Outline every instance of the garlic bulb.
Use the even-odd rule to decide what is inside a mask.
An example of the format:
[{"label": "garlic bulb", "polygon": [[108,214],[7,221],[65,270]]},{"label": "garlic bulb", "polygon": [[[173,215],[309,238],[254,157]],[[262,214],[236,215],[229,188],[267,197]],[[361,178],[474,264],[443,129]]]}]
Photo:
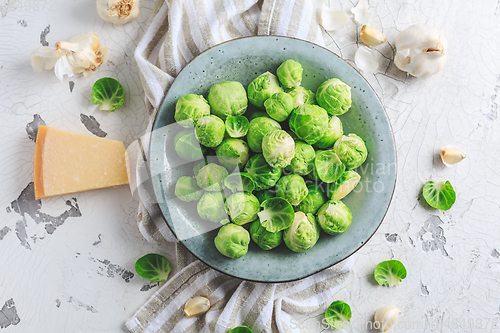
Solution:
[{"label": "garlic bulb", "polygon": [[187,317],[192,317],[200,315],[206,313],[210,308],[210,302],[207,298],[199,296],[190,300],[186,305],[184,309],[184,312]]},{"label": "garlic bulb", "polygon": [[106,21],[119,25],[127,23],[136,19],[140,13],[139,6],[140,0],[97,0],[97,11],[101,18]]},{"label": "garlic bulb", "polygon": [[68,42],[62,41],[56,43],[54,48],[44,46],[36,49],[31,54],[31,60],[34,71],[49,70],[53,68],[56,75],[62,82],[64,75],[73,76],[78,73],[82,73],[86,77],[91,77],[99,66],[107,62],[109,55],[109,51],[107,47],[102,45],[97,34],[90,32],[86,32],[71,38]]},{"label": "garlic bulb", "polygon": [[384,306],[377,311],[374,317],[375,325],[373,326],[383,332],[387,332],[390,327],[395,323],[398,317],[401,312],[398,307],[392,306]]},{"label": "garlic bulb", "polygon": [[367,25],[363,25],[360,31],[360,37],[361,41],[367,45],[372,47],[377,46],[386,42],[387,42],[387,40],[384,34],[378,30],[374,28]]},{"label": "garlic bulb", "polygon": [[427,78],[441,70],[447,58],[448,52],[446,39],[435,28],[428,26],[424,26],[417,24],[410,27],[400,33],[396,38],[395,44],[396,48],[396,55],[394,61],[397,67],[403,71],[407,72],[412,75],[421,78]]},{"label": "garlic bulb", "polygon": [[350,20],[349,16],[343,11],[339,10],[334,10],[327,8],[322,8],[320,17],[321,19],[321,24],[325,30],[330,31],[337,30],[345,26]]},{"label": "garlic bulb", "polygon": [[454,148],[449,147],[445,147],[441,149],[440,154],[442,160],[445,165],[448,165],[455,164],[463,160],[466,156],[458,150]]}]

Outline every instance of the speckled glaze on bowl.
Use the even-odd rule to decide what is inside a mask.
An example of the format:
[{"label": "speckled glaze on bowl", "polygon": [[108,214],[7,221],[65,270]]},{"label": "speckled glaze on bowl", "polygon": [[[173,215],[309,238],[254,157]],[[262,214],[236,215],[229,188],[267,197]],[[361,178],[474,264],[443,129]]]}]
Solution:
[{"label": "speckled glaze on bowl", "polygon": [[[323,232],[317,244],[310,250],[304,253],[293,253],[282,243],[279,247],[270,251],[262,251],[255,243],[251,242],[248,253],[243,257],[235,260],[222,256],[215,247],[213,241],[218,229],[180,240],[195,256],[214,269],[241,279],[263,282],[284,282],[303,278],[329,267],[349,257],[368,241],[380,225],[388,209],[395,186],[396,174],[396,156],[394,140],[390,124],[384,109],[374,91],[363,77],[348,63],[330,51],[313,43],[288,37],[256,36],[233,40],[213,47],[192,60],[181,72],[169,90],[155,120],[154,129],[159,129],[174,122],[175,103],[178,98],[189,93],[202,94],[206,97],[209,89],[213,84],[227,80],[239,81],[246,87],[258,75],[267,71],[276,72],[277,67],[286,59],[293,59],[301,63],[304,69],[302,85],[314,92],[323,81],[334,77],[339,78],[352,87],[352,108],[340,117],[346,133],[355,133],[364,139],[369,153],[367,161],[358,170],[362,178],[356,190],[342,201],[352,210],[353,222],[349,229],[341,235],[331,236]],[[165,134],[157,135],[152,134],[150,146],[150,164],[153,182],[155,193],[168,224],[177,236],[189,233],[189,227],[209,230],[213,228],[197,216],[195,203],[183,203],[173,198],[176,179],[182,175],[192,175],[192,167],[188,165],[177,165],[169,160],[173,150],[172,142],[165,143]]]}]

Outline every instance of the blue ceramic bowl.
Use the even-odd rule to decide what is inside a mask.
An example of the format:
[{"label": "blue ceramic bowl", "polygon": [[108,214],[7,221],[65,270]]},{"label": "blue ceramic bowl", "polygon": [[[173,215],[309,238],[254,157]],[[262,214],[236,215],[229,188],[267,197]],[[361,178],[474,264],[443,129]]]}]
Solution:
[{"label": "blue ceramic bowl", "polygon": [[[374,91],[363,77],[350,65],[331,51],[310,42],[287,37],[265,36],[256,36],[233,40],[212,47],[194,59],[183,69],[170,88],[156,118],[150,145],[150,164],[156,198],[169,226],[184,245],[200,260],[217,270],[241,279],[263,282],[284,282],[303,278],[329,267],[349,257],[368,241],[380,225],[388,209],[395,186],[396,174],[396,158],[395,145],[391,127],[384,109]],[[341,235],[331,236],[322,232],[319,241],[312,249],[304,253],[293,253],[282,243],[279,247],[270,251],[264,251],[251,241],[248,253],[240,259],[230,259],[220,254],[214,246],[214,239],[220,225],[201,220],[198,216],[195,202],[185,203],[175,198],[174,191],[176,180],[183,175],[192,176],[193,163],[180,163],[173,148],[173,135],[179,125],[165,126],[174,123],[175,102],[178,98],[189,93],[207,95],[209,88],[218,82],[228,80],[241,82],[246,88],[251,81],[260,74],[267,71],[275,73],[278,66],[287,59],[293,59],[302,64],[304,70],[302,85],[314,92],[323,81],[334,77],[339,78],[352,87],[352,108],[341,117],[345,134],[355,133],[365,140],[369,154],[367,160],[358,170],[361,176],[361,181],[355,190],[342,201],[352,210],[353,222],[349,229]]]}]

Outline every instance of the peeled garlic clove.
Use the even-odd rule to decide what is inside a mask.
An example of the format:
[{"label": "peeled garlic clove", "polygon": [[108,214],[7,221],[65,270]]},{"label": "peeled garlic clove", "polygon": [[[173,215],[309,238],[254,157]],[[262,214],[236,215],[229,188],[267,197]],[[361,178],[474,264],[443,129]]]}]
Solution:
[{"label": "peeled garlic clove", "polygon": [[377,46],[386,42],[387,42],[387,40],[384,34],[378,30],[374,28],[367,25],[363,25],[360,31],[360,37],[361,41],[367,45],[372,47]]},{"label": "peeled garlic clove", "polygon": [[210,308],[210,302],[207,298],[199,296],[192,299],[187,303],[185,307],[184,312],[187,317],[192,317],[200,315],[206,313]]},{"label": "peeled garlic clove", "polygon": [[365,1],[364,0],[360,0],[357,5],[357,6],[352,8],[351,11],[354,15],[354,19],[358,24],[363,25],[367,24],[372,14],[367,11],[367,6]]},{"label": "peeled garlic clove", "polygon": [[445,147],[441,149],[440,153],[443,163],[448,164],[455,164],[463,160],[466,156],[458,150],[454,148],[449,147]]},{"label": "peeled garlic clove", "polygon": [[116,24],[121,25],[129,22],[135,20],[138,16],[140,12],[140,0],[97,0],[97,11],[99,15],[103,20]]},{"label": "peeled garlic clove", "polygon": [[448,56],[446,39],[435,28],[428,26],[424,26],[417,24],[410,27],[400,33],[396,38],[395,44],[396,48],[396,54],[394,62],[399,69],[419,78],[427,78],[440,71],[444,65]]},{"label": "peeled garlic clove", "polygon": [[377,55],[376,57],[375,51],[365,46],[360,46],[358,50],[356,51],[355,56],[355,62],[359,69],[366,74],[373,74],[378,68]]},{"label": "peeled garlic clove", "polygon": [[337,30],[345,26],[350,20],[349,16],[343,11],[338,10],[334,10],[327,8],[323,8],[321,11],[321,24],[325,30],[330,31]]},{"label": "peeled garlic clove", "polygon": [[395,323],[398,317],[401,312],[398,307],[392,306],[385,306],[376,311],[374,318],[375,324],[375,328],[376,328],[383,332],[387,332],[390,327]]}]

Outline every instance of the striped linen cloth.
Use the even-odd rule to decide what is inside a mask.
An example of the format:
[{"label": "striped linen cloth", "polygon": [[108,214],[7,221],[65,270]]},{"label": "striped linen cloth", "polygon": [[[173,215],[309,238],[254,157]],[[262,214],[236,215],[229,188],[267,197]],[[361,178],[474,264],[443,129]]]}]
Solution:
[{"label": "striped linen cloth", "polygon": [[[307,278],[294,282],[270,284],[250,282],[231,277],[214,270],[199,261],[180,243],[176,243],[177,270],[175,274],[124,325],[132,333],[153,332],[227,332],[232,328],[244,324],[256,332],[292,332],[291,323],[294,316],[325,309],[346,277],[352,265],[352,257],[341,263]],[[148,115],[150,120],[146,133],[150,132],[158,109],[167,90],[183,67],[193,58],[211,46],[235,38],[254,35],[272,35],[291,36],[311,41],[321,45],[325,44],[316,16],[316,8],[312,0],[158,0],[155,5],[145,33],[136,50],[135,57],[138,64],[145,93]],[[148,135],[144,135],[134,172],[137,176],[136,185],[140,200],[138,216],[138,228],[147,240],[160,242],[176,242],[177,240],[165,223],[159,208],[142,178],[146,179]],[[191,318],[184,317],[183,310],[186,303],[195,296],[206,296],[212,305],[209,311],[203,316]]]}]

